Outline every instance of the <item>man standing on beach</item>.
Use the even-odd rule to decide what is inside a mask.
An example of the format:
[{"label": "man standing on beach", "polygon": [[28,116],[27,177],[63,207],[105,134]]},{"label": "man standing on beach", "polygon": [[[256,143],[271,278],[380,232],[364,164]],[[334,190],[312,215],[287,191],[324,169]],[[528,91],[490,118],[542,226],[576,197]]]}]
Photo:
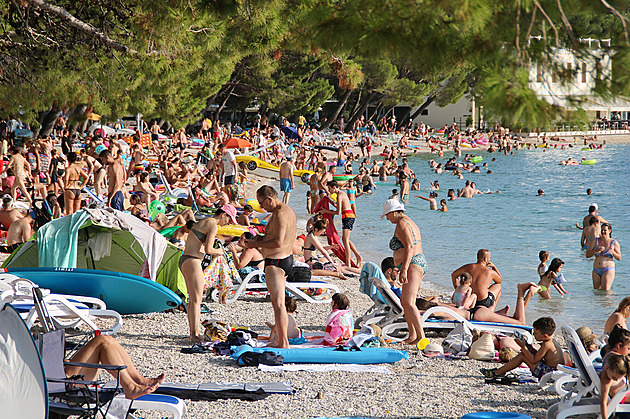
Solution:
[{"label": "man standing on beach", "polygon": [[290,155],[287,155],[286,161],[281,164],[279,176],[280,176],[280,186],[281,190],[284,194],[282,200],[283,203],[287,204],[289,203],[290,195],[291,191],[295,188],[294,184],[294,180],[292,159]]},{"label": "man standing on beach", "polygon": [[122,191],[125,181],[125,170],[121,163],[113,158],[111,152],[108,150],[103,150],[99,155],[100,160],[103,162],[103,165],[107,165],[108,195],[107,205],[114,209],[121,211],[124,211],[124,195]]},{"label": "man standing on beach", "polygon": [[328,182],[332,181],[333,180],[333,176],[336,170],[336,167],[337,166],[333,165],[329,167],[328,171],[323,174],[319,181],[320,189],[319,193],[322,194],[326,194],[330,195],[331,193],[328,186]]},{"label": "man standing on beach", "polygon": [[222,156],[224,179],[224,192],[229,195],[228,190],[230,186],[235,184],[236,176],[238,173],[238,169],[236,159],[233,153],[226,148],[225,144],[219,144],[218,149]]},{"label": "man standing on beach", "polygon": [[262,209],[271,213],[266,229],[266,234],[250,240],[244,239],[240,241],[245,248],[258,248],[264,257],[264,266],[266,284],[271,297],[276,327],[276,336],[273,342],[268,343],[270,347],[289,348],[287,335],[288,323],[288,317],[285,306],[285,283],[292,270],[293,264],[292,246],[295,240],[297,223],[295,214],[291,208],[279,200],[277,193],[271,186],[265,185],[257,190],[257,199]]},{"label": "man standing on beach", "polygon": [[488,308],[494,311],[501,295],[501,289],[502,277],[495,265],[490,260],[490,251],[486,249],[480,249],[477,253],[477,262],[464,265],[452,273],[451,277],[454,288],[458,288],[458,278],[464,273],[469,273],[472,277],[472,283],[471,285],[473,292],[477,297],[476,307],[483,306]]}]

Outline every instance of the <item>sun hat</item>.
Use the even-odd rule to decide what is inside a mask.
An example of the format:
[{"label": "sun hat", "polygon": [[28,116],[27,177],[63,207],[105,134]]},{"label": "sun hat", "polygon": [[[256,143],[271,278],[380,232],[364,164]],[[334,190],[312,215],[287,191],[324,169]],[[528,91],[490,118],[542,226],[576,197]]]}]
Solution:
[{"label": "sun hat", "polygon": [[443,355],[443,349],[441,345],[435,343],[431,343],[424,348],[423,354],[428,357],[437,357],[435,356]]},{"label": "sun hat", "polygon": [[221,208],[230,218],[233,224],[238,224],[236,217],[237,211],[236,213],[236,209],[233,205],[229,204],[224,204]]},{"label": "sun hat", "polygon": [[579,327],[581,328],[576,329],[576,333],[579,337],[582,341],[583,340],[590,335],[593,334],[590,328],[586,326]]},{"label": "sun hat", "polygon": [[381,218],[385,218],[388,213],[395,211],[405,211],[405,209],[404,204],[397,199],[388,199],[383,205],[383,212],[381,216]]}]

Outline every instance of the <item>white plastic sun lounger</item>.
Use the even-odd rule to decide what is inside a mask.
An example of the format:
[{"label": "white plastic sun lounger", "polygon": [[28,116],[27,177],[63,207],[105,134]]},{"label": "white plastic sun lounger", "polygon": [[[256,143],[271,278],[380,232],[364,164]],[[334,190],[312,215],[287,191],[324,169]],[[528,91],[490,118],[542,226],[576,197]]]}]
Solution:
[{"label": "white plastic sun lounger", "polygon": [[[285,284],[287,292],[297,297],[301,298],[310,303],[329,303],[331,295],[340,292],[337,286],[329,283],[316,281],[310,282],[291,282],[287,281]],[[246,291],[267,291],[267,286],[265,282],[251,282],[255,278],[264,278],[264,270],[255,270],[247,275],[242,281],[233,288],[226,299],[226,303],[233,303]],[[314,288],[327,290],[316,298],[307,294],[304,290]],[[219,302],[219,291],[215,289],[211,294],[211,299],[215,302]]]}]

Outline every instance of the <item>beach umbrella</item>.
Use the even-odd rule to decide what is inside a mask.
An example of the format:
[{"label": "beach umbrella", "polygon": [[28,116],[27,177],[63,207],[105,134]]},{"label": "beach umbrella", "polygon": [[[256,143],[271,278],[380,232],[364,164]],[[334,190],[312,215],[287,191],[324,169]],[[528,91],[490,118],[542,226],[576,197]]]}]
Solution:
[{"label": "beach umbrella", "polygon": [[287,138],[292,139],[298,139],[300,138],[297,132],[297,129],[293,127],[283,126],[280,128]]},{"label": "beach umbrella", "polygon": [[228,148],[240,148],[253,147],[253,144],[247,140],[240,138],[230,138],[224,145]]}]

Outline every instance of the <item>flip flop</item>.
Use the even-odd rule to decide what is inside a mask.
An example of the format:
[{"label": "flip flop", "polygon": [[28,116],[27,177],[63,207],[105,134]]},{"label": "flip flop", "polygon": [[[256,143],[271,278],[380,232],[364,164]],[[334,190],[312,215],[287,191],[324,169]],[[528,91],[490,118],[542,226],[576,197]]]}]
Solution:
[{"label": "flip flop", "polygon": [[181,351],[182,353],[191,354],[202,354],[211,352],[211,349],[204,346],[198,343],[194,343],[191,348],[182,348]]},{"label": "flip flop", "polygon": [[506,375],[502,376],[495,376],[491,378],[487,378],[485,381],[486,384],[513,385],[511,384],[520,383],[520,379],[518,376],[514,375]]}]

